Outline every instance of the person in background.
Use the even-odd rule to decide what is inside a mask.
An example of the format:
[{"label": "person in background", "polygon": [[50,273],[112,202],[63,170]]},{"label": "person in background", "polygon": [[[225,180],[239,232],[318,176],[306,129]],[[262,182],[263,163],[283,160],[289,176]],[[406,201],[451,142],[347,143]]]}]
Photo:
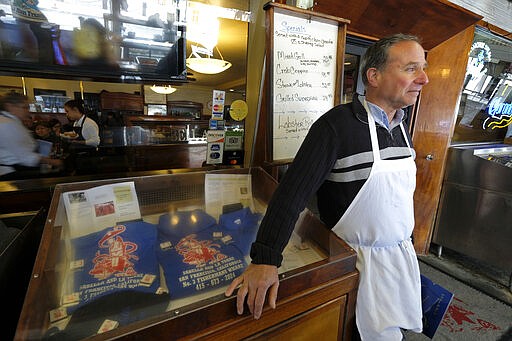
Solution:
[{"label": "person in background", "polygon": [[86,147],[91,147],[96,148],[100,143],[99,128],[95,121],[86,116],[85,110],[82,101],[78,100],[69,100],[64,104],[64,108],[67,118],[71,121],[73,121],[73,130],[76,135],[70,135],[70,143],[73,145],[80,145]]},{"label": "person in background", "polygon": [[38,145],[32,136],[31,132],[23,125],[23,120],[26,120],[29,115],[29,106],[27,97],[18,93],[10,93],[0,97],[0,179],[3,180],[22,178],[28,176],[36,175],[39,171],[40,164],[46,164],[58,168],[62,167],[62,161],[57,159],[46,157],[36,152]]},{"label": "person in background", "polygon": [[36,121],[33,125],[34,138],[43,140],[48,141],[53,143],[55,141],[55,137],[49,125],[46,121]]},{"label": "person in background", "polygon": [[364,95],[355,96],[353,102],[334,107],[314,123],[270,201],[250,253],[252,261],[241,276],[237,277],[226,290],[226,296],[230,296],[237,287],[237,312],[242,315],[246,299],[250,313],[257,319],[261,316],[267,293],[270,306],[275,309],[279,283],[278,269],[282,261],[282,252],[290,237],[299,214],[305,207],[316,191],[320,219],[357,252],[357,268],[360,274],[356,305],[356,323],[359,334],[355,333],[355,339],[382,341],[403,340],[401,329],[411,330],[418,333],[422,331],[421,288],[419,265],[411,238],[414,226],[413,197],[416,178],[415,153],[411,146],[412,142],[404,122],[404,108],[415,104],[423,86],[427,84],[425,52],[416,36],[397,34],[380,40],[368,48],[361,62],[361,72],[366,91]]},{"label": "person in background", "polygon": [[52,119],[50,119],[48,124],[52,131],[54,136],[59,137],[63,131],[61,122],[58,119],[54,118]]},{"label": "person in background", "polygon": [[[63,146],[65,145],[61,136],[61,135],[64,131],[62,124],[59,119],[55,118],[49,120],[49,127],[51,128],[54,141],[53,140],[54,146],[53,144],[52,154],[55,156],[53,157],[62,158],[64,151]],[[68,126],[70,126],[69,123]]]}]

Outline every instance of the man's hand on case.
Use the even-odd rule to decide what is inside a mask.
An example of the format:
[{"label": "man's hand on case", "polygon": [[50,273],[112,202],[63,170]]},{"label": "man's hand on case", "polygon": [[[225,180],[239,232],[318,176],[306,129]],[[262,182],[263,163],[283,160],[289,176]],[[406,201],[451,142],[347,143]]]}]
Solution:
[{"label": "man's hand on case", "polygon": [[265,301],[265,298],[268,290],[268,301],[271,308],[275,310],[279,283],[278,272],[277,267],[273,265],[257,264],[250,264],[246,269],[239,277],[235,278],[225,292],[225,296],[230,296],[238,286],[240,286],[237,293],[237,313],[241,315],[244,310],[244,304],[246,297],[249,310],[255,319],[259,319],[261,315]]}]

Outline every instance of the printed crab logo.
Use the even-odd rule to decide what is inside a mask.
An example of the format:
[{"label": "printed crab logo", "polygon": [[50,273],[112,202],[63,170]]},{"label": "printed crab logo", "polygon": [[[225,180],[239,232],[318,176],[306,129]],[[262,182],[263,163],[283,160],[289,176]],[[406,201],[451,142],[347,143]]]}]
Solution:
[{"label": "printed crab logo", "polygon": [[176,245],[176,249],[179,254],[183,256],[183,262],[188,264],[195,265],[199,267],[203,266],[210,262],[216,262],[226,258],[227,256],[221,253],[215,247],[219,248],[221,246],[219,244],[215,244],[209,240],[197,240],[195,234],[193,234],[181,239],[179,243]]},{"label": "printed crab logo", "polygon": [[[116,225],[102,237],[98,243],[99,250],[97,250],[93,260],[94,266],[89,274],[100,280],[108,278],[113,275],[118,276],[132,276],[136,274],[135,270],[133,268],[133,263],[129,260],[138,260],[139,258],[133,254],[138,248],[136,243],[124,241],[121,235],[127,228],[123,225]],[[106,249],[107,253],[101,253],[102,249]]]}]

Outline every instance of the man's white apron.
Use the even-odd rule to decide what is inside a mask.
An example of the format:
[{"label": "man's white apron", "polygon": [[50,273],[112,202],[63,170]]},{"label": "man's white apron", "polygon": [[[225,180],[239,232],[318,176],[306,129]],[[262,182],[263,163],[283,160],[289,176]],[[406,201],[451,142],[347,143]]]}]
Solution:
[{"label": "man's white apron", "polygon": [[[422,328],[421,291],[420,273],[415,251],[410,238],[414,226],[413,195],[416,184],[416,167],[412,156],[404,159],[394,160],[381,160],[374,118],[371,114],[365,100],[364,105],[367,110],[374,161],[369,177],[351,204],[332,230],[347,242],[357,253],[357,268],[360,272],[360,280],[357,297],[356,310],[356,322],[362,341],[395,340],[402,340],[401,328],[421,332]],[[410,148],[402,123],[401,126],[402,133]]]}]

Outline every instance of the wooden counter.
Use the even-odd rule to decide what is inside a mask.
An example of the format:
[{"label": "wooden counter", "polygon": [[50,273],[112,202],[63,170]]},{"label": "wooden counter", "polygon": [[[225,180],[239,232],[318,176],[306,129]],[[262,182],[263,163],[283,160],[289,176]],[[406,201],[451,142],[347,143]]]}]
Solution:
[{"label": "wooden counter", "polygon": [[203,166],[206,160],[206,143],[191,144],[184,142],[185,143],[165,144],[131,145],[127,146],[100,146],[97,151],[75,156],[74,160],[70,161],[69,169],[71,174],[76,175],[103,173],[145,171],[167,169],[192,168],[199,168]]}]

